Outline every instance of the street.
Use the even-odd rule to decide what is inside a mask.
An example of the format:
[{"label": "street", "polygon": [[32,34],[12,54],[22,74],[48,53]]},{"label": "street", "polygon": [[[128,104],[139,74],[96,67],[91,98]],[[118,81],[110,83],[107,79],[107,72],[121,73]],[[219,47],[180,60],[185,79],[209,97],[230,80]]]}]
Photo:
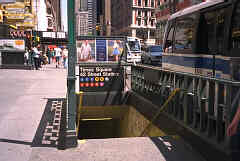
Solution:
[{"label": "street", "polygon": [[65,98],[66,94],[66,76],[67,70],[62,68],[56,69],[54,65],[46,65],[46,69],[40,70],[20,70],[10,69],[12,70],[2,69],[0,71],[0,132],[0,161],[28,161],[32,151],[32,143],[44,111],[46,104],[49,99],[61,98]]}]

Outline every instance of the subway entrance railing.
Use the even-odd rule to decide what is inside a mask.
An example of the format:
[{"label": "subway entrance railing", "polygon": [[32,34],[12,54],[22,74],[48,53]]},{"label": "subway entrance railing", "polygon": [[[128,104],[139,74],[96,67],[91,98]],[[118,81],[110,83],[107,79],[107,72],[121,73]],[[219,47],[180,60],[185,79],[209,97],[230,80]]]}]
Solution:
[{"label": "subway entrance railing", "polygon": [[230,137],[227,136],[227,128],[239,104],[240,88],[240,82],[236,82],[225,80],[201,76],[192,75],[190,74],[164,70],[159,68],[140,65],[136,65],[131,67],[131,90],[136,93],[149,100],[156,105],[161,105],[164,101],[174,89],[179,88],[180,92],[174,97],[174,101],[169,103],[167,109],[167,110],[163,113],[183,127],[187,129],[211,146],[216,150],[225,154],[230,155]]}]

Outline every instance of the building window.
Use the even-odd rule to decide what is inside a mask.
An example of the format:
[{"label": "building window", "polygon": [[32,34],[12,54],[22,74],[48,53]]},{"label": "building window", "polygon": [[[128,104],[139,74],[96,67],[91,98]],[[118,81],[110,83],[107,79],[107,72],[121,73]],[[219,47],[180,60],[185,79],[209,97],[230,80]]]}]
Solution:
[{"label": "building window", "polygon": [[154,7],[154,0],[151,0],[151,7],[155,8]]},{"label": "building window", "polygon": [[145,12],[144,16],[147,17],[148,15],[148,11],[145,11]]},{"label": "building window", "polygon": [[154,24],[154,20],[151,20],[151,25],[153,28]]},{"label": "building window", "polygon": [[151,16],[154,17],[154,12],[151,12]]},{"label": "building window", "polygon": [[144,25],[147,26],[147,19],[144,20]]},{"label": "building window", "polygon": [[138,21],[138,26],[141,26],[141,19],[138,19],[137,23]]},{"label": "building window", "polygon": [[141,11],[138,11],[138,16],[141,17]]},{"label": "building window", "polygon": [[156,31],[152,30],[150,32],[150,38],[153,38],[154,40],[155,36],[155,32]]},{"label": "building window", "polygon": [[141,6],[141,0],[138,0],[138,6]]},{"label": "building window", "polygon": [[145,7],[149,6],[148,5],[148,0],[145,0]]}]

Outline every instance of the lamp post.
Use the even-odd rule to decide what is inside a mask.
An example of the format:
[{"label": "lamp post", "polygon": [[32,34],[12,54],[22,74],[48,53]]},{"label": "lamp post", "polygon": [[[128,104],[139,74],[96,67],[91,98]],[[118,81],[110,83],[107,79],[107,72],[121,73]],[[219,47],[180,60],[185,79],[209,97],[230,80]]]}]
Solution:
[{"label": "lamp post", "polygon": [[77,145],[76,125],[76,103],[75,84],[76,79],[75,72],[76,55],[76,51],[75,24],[75,0],[69,0],[67,1],[68,21],[68,36],[69,40],[68,47],[69,54],[68,59],[68,67],[67,86],[67,97],[68,101],[67,108],[67,125],[66,138],[65,136],[66,141],[65,143],[67,147],[76,147]]}]

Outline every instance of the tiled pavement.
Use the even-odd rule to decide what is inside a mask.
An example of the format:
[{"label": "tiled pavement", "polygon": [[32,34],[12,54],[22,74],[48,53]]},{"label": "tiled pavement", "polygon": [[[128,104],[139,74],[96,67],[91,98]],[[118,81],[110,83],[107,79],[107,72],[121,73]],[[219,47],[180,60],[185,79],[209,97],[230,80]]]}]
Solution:
[{"label": "tiled pavement", "polygon": [[54,117],[53,121],[50,120],[47,124],[46,128],[44,132],[42,143],[48,145],[48,144],[52,144],[57,146],[58,144],[58,139],[60,127],[61,114],[61,110],[63,103],[62,99],[57,101],[52,101],[52,105],[51,112],[54,112]]}]

